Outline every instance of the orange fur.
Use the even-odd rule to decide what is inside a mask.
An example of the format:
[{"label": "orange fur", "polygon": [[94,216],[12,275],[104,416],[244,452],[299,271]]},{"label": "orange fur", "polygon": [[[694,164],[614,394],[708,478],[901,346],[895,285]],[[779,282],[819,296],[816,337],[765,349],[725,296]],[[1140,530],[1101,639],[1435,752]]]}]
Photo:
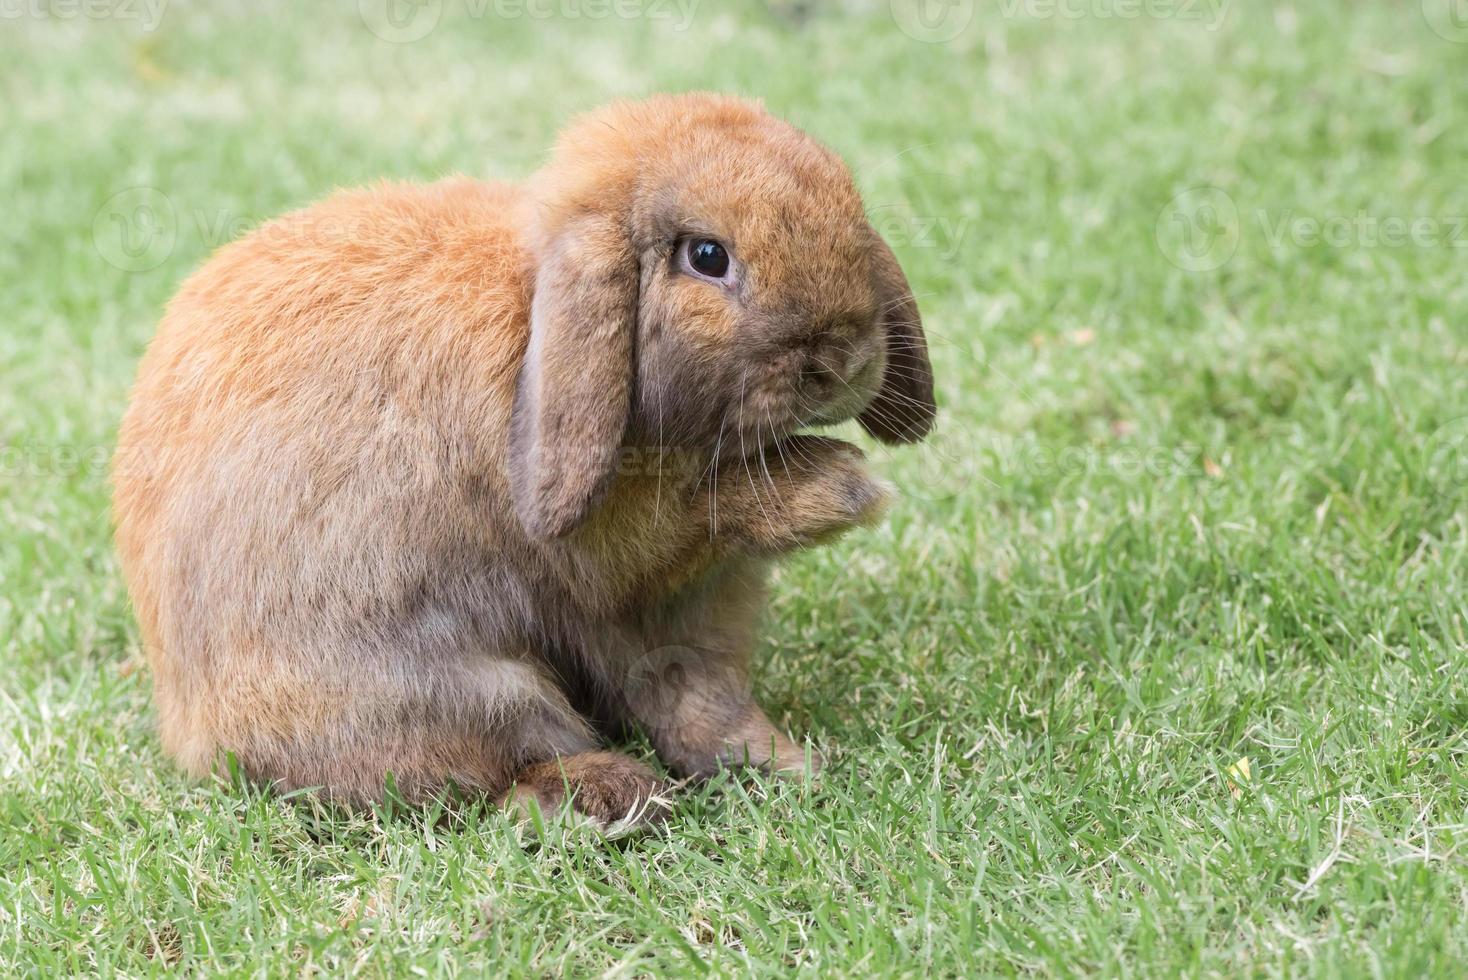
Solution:
[{"label": "orange fur", "polygon": [[[461,179],[353,190],[277,220],[222,250],[180,288],[148,349],[120,432],[114,503],[120,558],[148,651],[165,748],[192,772],[205,772],[230,751],[252,775],[287,786],[317,785],[346,800],[376,799],[389,772],[408,796],[423,797],[450,783],[501,795],[517,780],[549,799],[547,760],[574,757],[580,797],[610,806],[646,789],[640,769],[604,758],[565,678],[579,676],[601,709],[638,720],[628,667],[654,643],[688,643],[745,677],[762,559],[874,519],[883,495],[849,446],[793,434],[788,378],[817,349],[852,391],[819,394],[884,438],[917,438],[931,419],[931,385],[910,290],[865,220],[847,172],[835,155],[749,102],[695,94],[613,105],[573,124],[548,165],[521,187]],[[796,347],[751,359],[769,372],[740,392],[740,468],[720,469],[711,433],[676,415],[688,437],[667,460],[628,467],[620,454],[649,440],[648,394],[686,399],[676,371],[714,371],[760,330]],[[654,744],[680,769],[702,772],[776,739],[784,768],[797,751],[736,684],[705,692],[728,705],[679,737],[674,724]],[[739,300],[669,272],[670,226],[683,220],[730,241],[749,269]],[[764,487],[749,477],[749,459],[794,462]],[[874,415],[884,400],[917,418],[911,426]]]}]

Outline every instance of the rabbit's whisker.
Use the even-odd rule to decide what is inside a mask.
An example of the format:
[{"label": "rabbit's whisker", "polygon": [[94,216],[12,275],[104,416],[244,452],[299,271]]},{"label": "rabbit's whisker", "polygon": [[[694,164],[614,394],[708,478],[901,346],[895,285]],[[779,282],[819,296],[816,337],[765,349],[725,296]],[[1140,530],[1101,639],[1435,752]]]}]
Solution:
[{"label": "rabbit's whisker", "polygon": [[748,451],[745,445],[744,432],[744,409],[748,372],[745,368],[741,373],[741,379],[737,426],[740,438],[740,449],[741,461],[753,495],[767,523],[771,523],[771,518],[765,506],[749,464]]},{"label": "rabbit's whisker", "polygon": [[708,482],[710,525],[710,539],[717,533],[718,520],[716,487],[718,478],[718,467],[720,460],[725,428],[730,413],[727,408],[722,414],[714,452],[710,467],[712,474]]},{"label": "rabbit's whisker", "polygon": [[[759,454],[759,462],[765,481],[769,484],[771,500],[778,511],[781,507],[781,503],[778,488],[769,471],[767,463],[767,453],[762,450]],[[756,419],[756,439],[757,445],[763,445],[761,434],[764,420]],[[775,445],[778,451],[779,439],[773,439]],[[773,436],[774,428],[772,424],[772,438]]]},{"label": "rabbit's whisker", "polygon": [[662,388],[658,387],[657,399],[658,436],[657,443],[657,476],[655,494],[653,524],[657,525],[660,521],[660,511],[663,474],[664,426]]},{"label": "rabbit's whisker", "polygon": [[[784,470],[787,480],[790,479],[790,474],[788,464],[786,460],[784,444],[786,440],[782,439],[775,439],[775,445],[782,467]],[[774,427],[772,422],[772,432]]]}]

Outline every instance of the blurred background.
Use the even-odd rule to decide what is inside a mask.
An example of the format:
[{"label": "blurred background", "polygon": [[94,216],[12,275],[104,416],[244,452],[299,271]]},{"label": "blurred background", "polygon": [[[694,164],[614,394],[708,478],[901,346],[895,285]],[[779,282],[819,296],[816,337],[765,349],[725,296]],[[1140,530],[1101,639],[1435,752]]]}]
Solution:
[{"label": "blurred background", "polygon": [[[0,704],[0,780],[0,957],[70,971],[165,962],[444,968],[469,948],[543,969],[765,968],[1050,970],[1420,972],[1462,961],[1463,828],[1465,503],[1468,499],[1468,9],[1458,0],[1252,2],[1248,0],[367,0],[319,4],[166,0],[0,0]],[[518,844],[490,833],[445,844],[421,825],[312,817],[177,777],[159,753],[134,629],[111,553],[105,468],[133,372],[168,296],[211,251],[272,217],[354,183],[457,174],[516,181],[535,169],[568,116],[613,98],[710,88],[757,97],[843,154],[920,297],[938,378],[940,429],[923,447],[868,450],[904,495],[887,524],[785,566],[777,580],[759,693],[775,714],[834,759],[819,795],[698,795],[669,842],[524,866]],[[434,927],[336,925],[341,909],[376,904]],[[100,840],[111,858],[86,858],[82,839]],[[424,887],[379,897],[386,878]]]},{"label": "blurred background", "polygon": [[[1417,384],[1439,392],[1449,309],[1463,300],[1464,202],[1458,86],[1468,62],[1468,21],[1452,2],[1248,4],[1242,0],[954,0],[722,3],[711,0],[366,0],[329,4],[183,2],[179,0],[9,0],[0,16],[3,95],[0,183],[8,203],[3,262],[8,440],[105,444],[133,365],[166,297],[210,251],[271,217],[353,183],[455,174],[514,180],[532,171],[569,115],[615,97],[704,87],[753,95],[842,152],[856,173],[873,216],[919,284],[950,407],[993,445],[1038,429],[1089,440],[1148,420],[1181,426],[1176,439],[1211,444],[1210,413],[1192,419],[1187,399],[1216,399],[1230,412],[1266,414],[1311,391],[1311,373],[1366,354],[1355,338],[1391,339],[1395,357],[1428,361]],[[928,468],[951,472],[942,455]]]}]

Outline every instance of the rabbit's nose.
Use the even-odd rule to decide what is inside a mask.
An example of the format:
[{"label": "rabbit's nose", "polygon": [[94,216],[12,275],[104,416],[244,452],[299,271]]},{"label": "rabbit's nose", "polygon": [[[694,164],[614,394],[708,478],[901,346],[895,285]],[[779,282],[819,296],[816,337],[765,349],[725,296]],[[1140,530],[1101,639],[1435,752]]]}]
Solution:
[{"label": "rabbit's nose", "polygon": [[847,358],[844,353],[826,346],[805,347],[801,366],[800,377],[802,386],[814,392],[825,392],[847,380]]}]

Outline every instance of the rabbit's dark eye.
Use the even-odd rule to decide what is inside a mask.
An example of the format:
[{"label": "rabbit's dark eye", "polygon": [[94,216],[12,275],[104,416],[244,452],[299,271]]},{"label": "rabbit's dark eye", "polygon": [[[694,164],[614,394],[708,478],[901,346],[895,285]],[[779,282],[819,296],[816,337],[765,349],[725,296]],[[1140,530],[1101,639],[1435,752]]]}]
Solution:
[{"label": "rabbit's dark eye", "polygon": [[718,242],[711,239],[688,239],[684,244],[686,265],[693,271],[702,276],[713,279],[723,279],[729,272],[730,260],[727,250]]}]

